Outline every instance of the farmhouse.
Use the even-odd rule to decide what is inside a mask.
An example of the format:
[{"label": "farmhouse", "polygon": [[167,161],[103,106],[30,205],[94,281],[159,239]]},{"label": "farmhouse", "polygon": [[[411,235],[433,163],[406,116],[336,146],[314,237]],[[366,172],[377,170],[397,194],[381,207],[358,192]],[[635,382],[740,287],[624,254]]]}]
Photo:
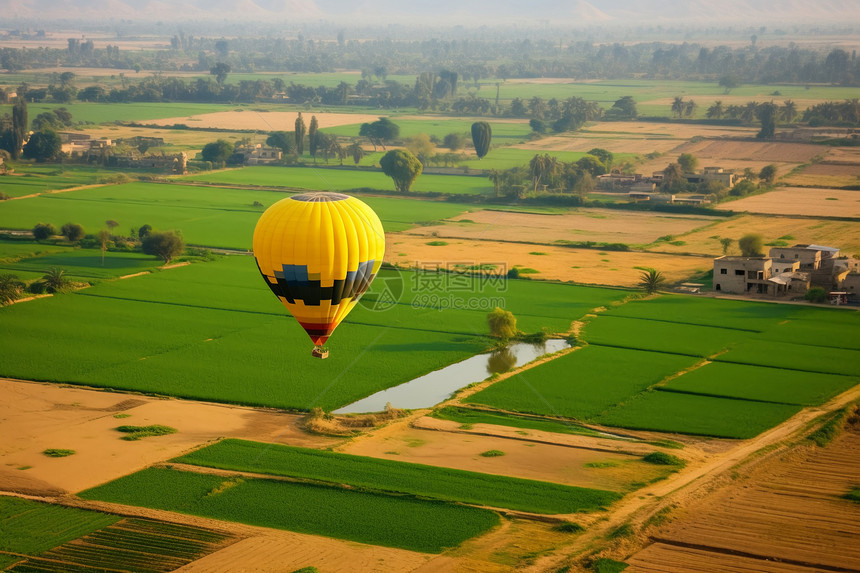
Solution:
[{"label": "farmhouse", "polygon": [[250,149],[242,149],[245,157],[245,163],[248,165],[259,165],[273,163],[279,161],[282,157],[282,150],[257,144],[256,146]]}]

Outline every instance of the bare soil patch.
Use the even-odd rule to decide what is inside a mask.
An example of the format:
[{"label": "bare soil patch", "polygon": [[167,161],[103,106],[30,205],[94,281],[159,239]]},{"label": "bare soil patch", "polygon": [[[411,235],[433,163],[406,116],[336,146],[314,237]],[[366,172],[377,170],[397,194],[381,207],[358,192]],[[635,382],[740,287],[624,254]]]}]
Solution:
[{"label": "bare soil patch", "polygon": [[[339,451],[351,454],[528,479],[547,481],[575,486],[625,491],[629,490],[634,482],[646,482],[665,473],[665,469],[641,461],[641,456],[583,448],[574,448],[548,443],[473,433],[459,433],[412,427],[399,422],[356,439],[342,446]],[[491,450],[504,451],[504,456],[482,458],[481,453]],[[589,463],[614,464],[606,467],[585,467]]]},{"label": "bare soil patch", "polygon": [[[292,131],[299,112],[276,112],[245,110],[235,110],[190,116],[141,121],[140,124],[158,126],[184,124],[190,127],[245,130],[255,130],[270,131],[281,130]],[[307,123],[313,115],[317,118],[320,129],[375,121],[379,116],[367,114],[322,113],[302,113]]]},{"label": "bare soil patch", "polygon": [[716,209],[782,215],[800,215],[824,217],[860,217],[860,191],[843,190],[823,188],[780,187],[766,193],[752,196],[718,205]]},{"label": "bare soil patch", "polygon": [[827,149],[817,145],[797,143],[718,140],[709,139],[700,141],[688,143],[677,149],[679,153],[690,153],[701,159],[737,159],[757,161],[791,163],[802,163],[810,161],[813,157],[826,153]]},{"label": "bare soil patch", "polygon": [[648,138],[635,137],[625,138],[620,136],[616,137],[594,136],[579,132],[576,137],[562,135],[548,137],[521,144],[510,146],[519,149],[549,151],[565,151],[586,152],[594,148],[602,148],[617,153],[644,154],[653,152],[668,153],[679,145],[679,140],[660,137]]},{"label": "bare soil patch", "polygon": [[660,137],[684,141],[697,137],[715,138],[726,137],[754,137],[758,130],[750,127],[734,126],[715,126],[696,124],[684,124],[648,122],[603,122],[595,124],[590,124],[582,130],[582,134],[608,134],[631,135],[642,137]]},{"label": "bare soil patch", "polygon": [[[176,456],[188,450],[221,437],[235,437],[316,447],[323,447],[336,443],[335,439],[308,435],[299,429],[300,416],[248,408],[123,394],[37,383],[0,379],[0,390],[4,397],[0,404],[0,490],[48,494],[79,491],[111,480]],[[124,424],[142,425],[160,424],[177,428],[178,433],[130,442],[119,439],[121,435],[115,428]],[[49,458],[40,453],[47,448],[73,449],[76,454],[63,458]],[[128,417],[114,418],[127,413]]]},{"label": "bare soil patch", "polygon": [[699,272],[712,268],[712,260],[702,257],[638,252],[602,251],[594,249],[577,249],[550,246],[461,239],[450,239],[445,246],[428,246],[429,237],[393,233],[388,235],[386,261],[402,266],[415,266],[426,269],[439,267],[444,268],[458,264],[474,265],[483,264],[495,264],[501,269],[519,266],[537,271],[526,276],[550,280],[570,281],[583,284],[608,285],[634,287],[640,280],[640,267],[656,268],[665,274],[669,282],[679,281]]},{"label": "bare soil patch", "polygon": [[552,244],[560,240],[579,242],[587,241],[633,245],[650,243],[662,236],[689,232],[719,220],[715,217],[692,215],[680,215],[601,209],[571,210],[562,214],[544,214],[486,210],[467,213],[449,219],[458,223],[421,227],[410,230],[410,234],[438,237],[451,237],[486,240],[519,241]]}]

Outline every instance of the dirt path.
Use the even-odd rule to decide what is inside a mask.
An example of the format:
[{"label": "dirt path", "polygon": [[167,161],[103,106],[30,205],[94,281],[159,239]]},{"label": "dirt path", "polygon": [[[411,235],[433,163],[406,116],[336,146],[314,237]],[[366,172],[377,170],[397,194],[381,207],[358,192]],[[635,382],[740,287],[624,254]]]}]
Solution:
[{"label": "dirt path", "polygon": [[[637,491],[635,496],[629,496],[614,506],[605,520],[595,523],[571,545],[540,559],[532,566],[522,571],[537,573],[550,570],[571,556],[586,549],[613,530],[628,521],[641,522],[658,510],[672,502],[683,504],[694,498],[697,491],[707,486],[709,482],[764,448],[778,444],[801,431],[816,418],[824,413],[834,411],[860,398],[860,385],[817,407],[806,408],[782,424],[763,433],[755,438],[739,443],[737,447],[715,456],[703,463],[688,467],[666,480]],[[693,484],[692,489],[683,489]]]}]

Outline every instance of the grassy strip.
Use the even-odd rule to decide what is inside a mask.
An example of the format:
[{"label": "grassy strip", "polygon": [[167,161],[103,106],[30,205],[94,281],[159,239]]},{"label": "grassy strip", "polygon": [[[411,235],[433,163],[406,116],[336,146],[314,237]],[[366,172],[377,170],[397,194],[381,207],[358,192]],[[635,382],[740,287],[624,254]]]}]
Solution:
[{"label": "grassy strip", "polygon": [[[84,498],[155,508],[256,525],[431,553],[435,553],[454,546],[497,525],[500,517],[487,510],[400,496],[390,496],[316,485],[259,479],[236,482],[224,477],[165,469],[147,469],[78,494]],[[226,481],[236,484],[231,487],[223,487]]]},{"label": "grassy strip", "polygon": [[457,422],[463,424],[472,424],[481,423],[536,430],[557,433],[596,436],[600,435],[598,431],[570,422],[541,418],[537,418],[470,408],[460,408],[452,406],[448,406],[433,411],[430,415],[435,418]]},{"label": "grassy strip", "polygon": [[97,512],[48,504],[16,498],[0,496],[0,551],[5,551],[35,555],[52,548],[117,522],[120,517]]},{"label": "grassy strip", "polygon": [[726,353],[714,358],[719,361],[762,366],[828,374],[840,374],[850,376],[860,376],[860,351],[855,350],[835,348],[766,340],[750,339]]},{"label": "grassy strip", "polygon": [[[820,447],[825,447],[842,432],[849,410],[849,408],[844,408],[829,415],[829,418],[816,430],[806,438]],[[857,406],[851,406],[850,410],[854,410]]]},{"label": "grassy strip", "polygon": [[178,458],[172,461],[223,469],[254,472],[325,481],[378,490],[418,495],[438,499],[550,514],[597,510],[610,504],[621,497],[616,492],[567,486],[544,482],[445,468],[286,446],[229,439]]},{"label": "grassy strip", "polygon": [[177,429],[172,427],[160,425],[136,426],[128,425],[116,427],[117,431],[127,434],[120,439],[128,441],[136,441],[146,437],[166,435],[176,433]]}]

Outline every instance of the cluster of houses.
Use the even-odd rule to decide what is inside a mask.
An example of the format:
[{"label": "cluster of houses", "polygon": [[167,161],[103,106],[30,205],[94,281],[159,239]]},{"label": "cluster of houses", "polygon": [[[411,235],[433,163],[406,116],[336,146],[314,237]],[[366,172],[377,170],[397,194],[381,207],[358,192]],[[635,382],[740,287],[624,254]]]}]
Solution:
[{"label": "cluster of houses", "polygon": [[[659,189],[664,177],[664,171],[657,171],[648,176],[641,174],[623,174],[618,171],[596,177],[598,188],[606,191],[625,192],[631,201],[646,201],[662,203],[695,204],[706,204],[711,201],[704,195],[679,195],[662,193]],[[712,181],[717,181],[723,184],[726,188],[730,188],[738,182],[738,177],[734,172],[724,170],[721,166],[704,167],[703,172],[684,172],[683,177],[689,182],[695,184]]]},{"label": "cluster of houses", "polygon": [[[88,162],[103,163],[112,167],[137,169],[157,169],[170,174],[187,174],[187,154],[183,152],[174,154],[147,154],[139,150],[154,147],[162,147],[165,143],[162,138],[150,137],[138,137],[114,140],[93,138],[90,134],[75,132],[59,132],[63,151],[66,156]],[[279,161],[283,155],[280,149],[258,144],[240,148],[236,151],[243,156],[239,162],[246,165],[260,165]],[[127,150],[120,153],[116,152],[117,146],[122,146]]]},{"label": "cluster of houses", "polygon": [[753,257],[735,256],[722,256],[714,260],[713,287],[715,292],[734,294],[759,295],[777,298],[803,296],[811,287],[820,287],[829,293],[830,301],[834,304],[843,304],[860,293],[860,260],[841,257],[839,248],[809,244],[800,244],[790,247],[772,247],[768,256]]}]

